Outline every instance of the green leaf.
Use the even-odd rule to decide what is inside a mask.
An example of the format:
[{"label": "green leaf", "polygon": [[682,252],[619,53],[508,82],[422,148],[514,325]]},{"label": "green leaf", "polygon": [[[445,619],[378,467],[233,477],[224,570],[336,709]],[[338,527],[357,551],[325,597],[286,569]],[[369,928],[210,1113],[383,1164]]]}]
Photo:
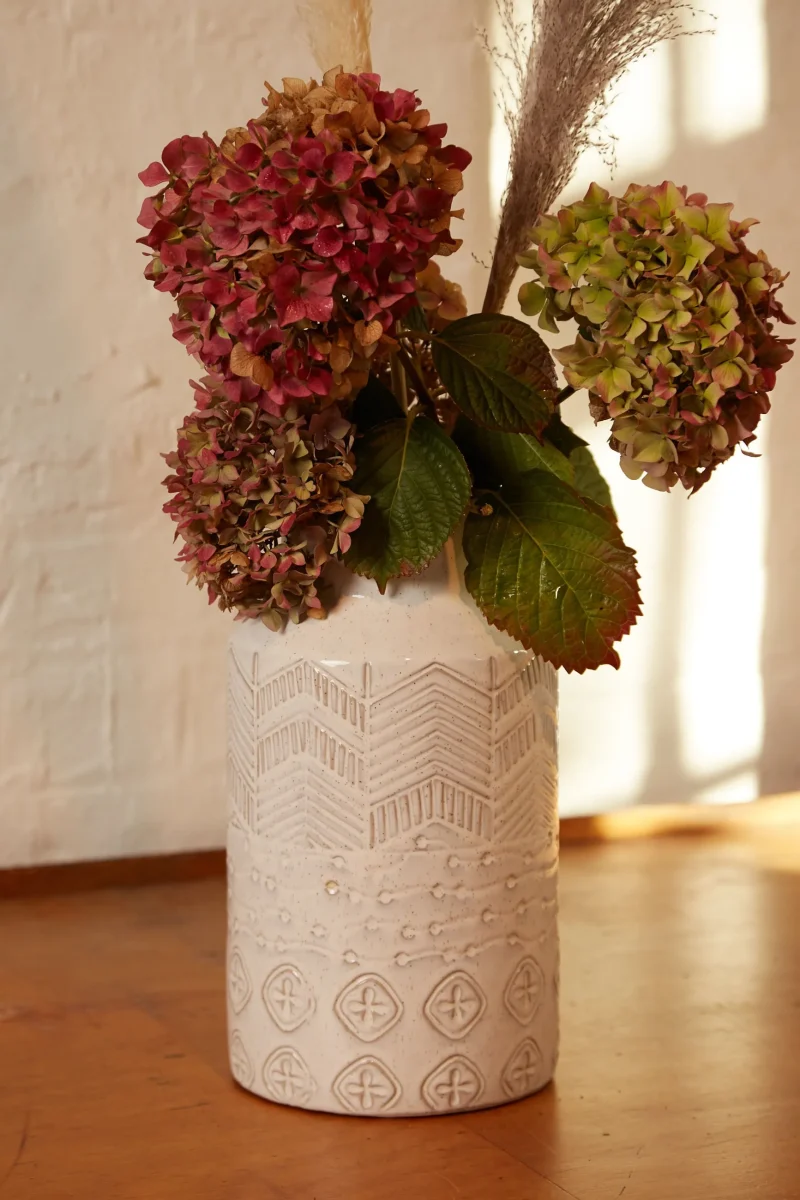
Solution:
[{"label": "green leaf", "polygon": [[480,486],[495,487],[511,481],[517,476],[529,470],[540,469],[549,471],[567,483],[574,483],[574,472],[569,459],[546,440],[543,444],[530,434],[496,432],[483,429],[464,418],[460,418],[455,429],[454,438],[464,454],[473,475]]},{"label": "green leaf", "polygon": [[552,415],[558,388],[552,359],[543,340],[529,325],[514,318],[497,314],[477,314],[456,320],[433,339],[432,348],[434,363],[444,385],[463,413],[478,424],[497,430],[540,434]]},{"label": "green leaf", "polygon": [[378,425],[403,416],[402,409],[393,392],[372,373],[367,382],[360,390],[354,402],[350,418],[358,431],[362,433]]},{"label": "green leaf", "polygon": [[586,441],[578,436],[562,419],[558,411],[551,419],[544,431],[544,437],[565,455],[569,457],[575,449],[587,445]]},{"label": "green leaf", "polygon": [[463,453],[478,486],[492,488],[508,484],[524,473],[533,470],[548,471],[596,503],[614,510],[610,490],[587,445],[557,418],[559,427],[554,426],[555,435],[566,449],[564,453],[547,439],[542,443],[530,435],[497,432],[481,429],[464,418],[459,418],[453,437]]},{"label": "green leaf", "polygon": [[401,322],[402,326],[410,330],[426,334],[430,332],[429,325],[426,314],[418,300],[415,298],[415,302],[412,306],[403,316]]},{"label": "green leaf", "polygon": [[361,525],[353,535],[351,548],[345,557],[346,565],[359,574],[375,579],[382,592],[390,578],[420,572],[437,555],[465,512],[471,494],[471,480],[467,466],[456,444],[435,422],[421,416],[414,420],[394,420],[370,430],[356,445],[357,468],[351,487],[358,494],[370,496]]},{"label": "green leaf", "polygon": [[588,446],[578,446],[572,452],[569,460],[574,470],[574,487],[582,494],[597,504],[608,508],[614,513],[613,502],[608,484],[600,471]]},{"label": "green leaf", "polygon": [[580,496],[573,488],[546,472],[532,471],[498,492],[484,492],[478,499],[493,506],[491,515],[470,514],[465,524],[466,586],[490,623],[504,630],[557,667],[580,673],[605,663],[617,667],[621,663],[613,644],[629,631],[641,609],[634,552],[624,545],[618,526],[609,511]]}]

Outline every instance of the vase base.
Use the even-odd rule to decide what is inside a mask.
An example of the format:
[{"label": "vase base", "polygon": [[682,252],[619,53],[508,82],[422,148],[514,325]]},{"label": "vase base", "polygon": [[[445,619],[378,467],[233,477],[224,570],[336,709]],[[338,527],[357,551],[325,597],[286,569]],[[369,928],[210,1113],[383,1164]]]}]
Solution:
[{"label": "vase base", "polygon": [[418,1105],[410,1107],[399,1104],[395,1107],[372,1111],[365,1109],[353,1110],[336,1103],[314,1098],[306,1102],[276,1101],[274,1097],[252,1085],[248,1086],[235,1079],[235,1083],[243,1090],[271,1104],[298,1109],[313,1113],[374,1119],[406,1119],[441,1116],[452,1116],[504,1107],[528,1099],[547,1088],[553,1081],[554,1074],[551,1075],[517,1095],[511,1096],[503,1094],[490,1097],[483,1096],[475,1102],[452,1107],[448,1105],[432,1107],[421,1098]]}]

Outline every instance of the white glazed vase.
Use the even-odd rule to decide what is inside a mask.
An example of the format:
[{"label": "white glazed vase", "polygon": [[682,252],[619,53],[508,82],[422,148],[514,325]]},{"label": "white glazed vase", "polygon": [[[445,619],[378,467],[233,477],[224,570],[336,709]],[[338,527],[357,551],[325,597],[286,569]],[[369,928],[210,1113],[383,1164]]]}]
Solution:
[{"label": "white glazed vase", "polygon": [[466,593],[451,546],[423,575],[391,584],[383,597],[372,583],[342,571],[342,598],[327,621],[308,621],[277,636],[255,621],[237,623],[231,639],[229,668],[228,1001],[231,1070],[240,1085],[275,1102],[338,1113],[401,1116],[454,1112],[506,1103],[541,1089],[553,1077],[558,1045],[556,678],[554,670],[488,625]]}]

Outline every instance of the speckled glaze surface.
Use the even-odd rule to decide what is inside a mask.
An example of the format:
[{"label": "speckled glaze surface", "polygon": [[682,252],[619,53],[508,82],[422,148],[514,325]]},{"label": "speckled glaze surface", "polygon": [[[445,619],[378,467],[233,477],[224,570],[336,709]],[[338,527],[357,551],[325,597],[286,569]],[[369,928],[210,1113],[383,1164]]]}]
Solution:
[{"label": "speckled glaze surface", "polygon": [[487,625],[462,588],[451,549],[422,576],[396,583],[382,598],[372,583],[347,575],[340,603],[326,622],[308,622],[276,636],[252,621],[236,624],[231,640],[229,670],[228,1007],[231,1070],[240,1085],[273,1101],[331,1112],[378,1116],[432,1115],[506,1103],[541,1089],[554,1073],[558,1040],[556,678],[553,670]]}]

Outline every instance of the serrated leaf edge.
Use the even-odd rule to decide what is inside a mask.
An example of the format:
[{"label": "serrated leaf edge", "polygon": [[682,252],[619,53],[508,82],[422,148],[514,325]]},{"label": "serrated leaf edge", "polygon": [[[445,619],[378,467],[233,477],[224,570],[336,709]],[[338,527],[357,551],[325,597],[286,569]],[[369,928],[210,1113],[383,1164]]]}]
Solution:
[{"label": "serrated leaf edge", "polygon": [[[447,542],[464,518],[472,502],[472,474],[466,459],[460,449],[451,438],[454,449],[461,455],[470,484],[470,493],[459,515],[453,524],[450,532],[444,539],[439,547],[423,563],[416,567],[409,563],[405,564],[411,569],[387,576],[386,581],[382,584],[374,574],[344,562],[345,567],[358,577],[369,579],[375,582],[381,595],[385,594],[388,583],[398,579],[412,578],[428,569],[442,551]],[[406,432],[404,444],[401,470],[398,476],[398,484],[388,513],[391,513],[404,467],[411,428],[417,419],[431,419],[419,414],[412,417],[406,417]],[[392,423],[391,419],[376,426],[370,432]],[[446,436],[446,432],[435,422],[431,422]]]},{"label": "serrated leaf edge", "polygon": [[[556,668],[562,668],[567,672],[581,675],[602,665],[609,665],[617,669],[621,666],[621,660],[614,644],[628,634],[642,614],[640,590],[638,586],[641,577],[638,568],[635,552],[626,546],[619,530],[618,543],[633,554],[633,578],[639,598],[617,638],[610,642],[605,636],[598,634],[598,638],[605,646],[608,655],[597,662],[580,666],[567,663],[562,655],[545,654],[537,648],[534,638],[521,636],[510,628],[514,619],[491,616],[475,594],[470,589],[465,576],[465,587],[488,623],[532,651]],[[483,489],[480,494],[502,501],[505,510],[524,531],[525,527],[499,492]],[[585,507],[592,506],[604,514],[611,511],[584,496],[575,489],[570,488]],[[557,568],[542,550],[542,554],[555,574],[561,578],[564,586],[568,586]],[[578,601],[587,623],[590,619]]]}]

